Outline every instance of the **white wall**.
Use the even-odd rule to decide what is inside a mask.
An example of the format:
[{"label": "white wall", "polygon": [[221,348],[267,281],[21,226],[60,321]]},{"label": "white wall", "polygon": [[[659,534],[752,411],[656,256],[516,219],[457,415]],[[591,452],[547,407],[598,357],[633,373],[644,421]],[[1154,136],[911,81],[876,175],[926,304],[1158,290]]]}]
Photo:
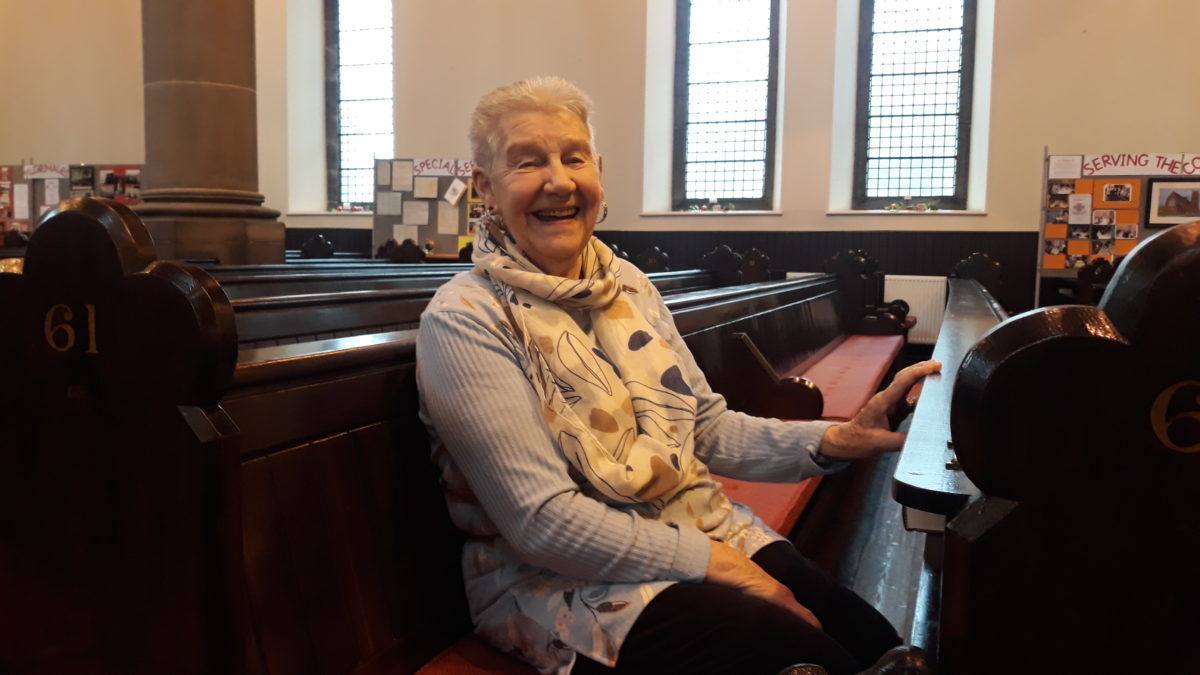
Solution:
[{"label": "white wall", "polygon": [[141,5],[139,0],[38,0],[34,2],[0,0],[0,139],[0,164],[15,164],[31,158],[38,163],[144,163],[141,27]]},{"label": "white wall", "polygon": [[[478,97],[494,86],[534,74],[555,73],[574,79],[596,99],[598,145],[603,154],[610,219],[603,227],[617,229],[820,229],[1037,230],[1044,146],[1054,153],[1149,152],[1200,152],[1200,91],[1188,80],[1194,26],[1200,24],[1200,4],[1194,0],[998,0],[995,5],[986,216],[829,215],[838,0],[792,0],[786,18],[780,216],[642,216],[647,4],[673,0],[396,0],[396,156],[467,156],[465,133],[468,113]],[[0,2],[0,25],[20,27],[0,43],[0,63],[9,64],[4,76],[9,105],[0,106],[0,164],[28,157],[47,162],[139,162],[143,160],[139,1],[41,0],[36,3]],[[319,0],[258,0],[260,188],[274,209],[309,212],[323,188],[319,121],[319,77],[309,50],[320,50]],[[289,225],[370,226],[366,217],[290,217]],[[653,45],[668,43],[674,36],[655,33]],[[653,85],[671,88],[668,79]]]}]

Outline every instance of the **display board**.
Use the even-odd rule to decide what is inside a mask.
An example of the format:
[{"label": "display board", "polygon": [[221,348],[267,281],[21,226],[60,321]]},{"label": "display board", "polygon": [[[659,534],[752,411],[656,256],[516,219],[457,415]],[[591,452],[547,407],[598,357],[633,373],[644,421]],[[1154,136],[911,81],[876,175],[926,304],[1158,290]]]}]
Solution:
[{"label": "display board", "polygon": [[0,166],[0,233],[12,230],[30,233],[42,215],[63,200],[84,196],[98,196],[110,198],[126,204],[140,203],[140,165],[91,165],[25,164]]},{"label": "display board", "polygon": [[1079,269],[1095,258],[1104,258],[1114,263],[1157,230],[1178,223],[1200,219],[1200,153],[1123,153],[1094,155],[1046,155],[1042,215],[1040,267],[1044,274]]},{"label": "display board", "polygon": [[391,238],[401,244],[406,238],[425,248],[428,253],[444,257],[457,256],[463,238],[473,235],[471,205],[477,202],[471,194],[470,178],[474,165],[470,160],[456,159],[375,159],[375,203],[373,221],[372,249],[376,250]]}]

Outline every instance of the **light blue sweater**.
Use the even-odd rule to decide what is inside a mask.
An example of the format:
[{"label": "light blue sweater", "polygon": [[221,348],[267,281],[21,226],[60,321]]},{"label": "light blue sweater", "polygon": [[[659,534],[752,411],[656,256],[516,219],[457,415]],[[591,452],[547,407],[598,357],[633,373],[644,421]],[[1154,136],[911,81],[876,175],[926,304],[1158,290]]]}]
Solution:
[{"label": "light blue sweater", "polygon": [[[522,354],[516,339],[498,326],[504,315],[487,280],[471,272],[459,274],[441,288],[423,314],[417,346],[418,382],[422,399],[422,414],[433,435],[434,460],[442,467],[452,519],[471,537],[463,558],[468,597],[476,622],[514,592],[519,607],[522,597],[514,587],[534,574],[550,573],[592,584],[630,584],[703,580],[709,559],[709,537],[693,527],[664,523],[628,509],[607,505],[583,493],[583,480],[560,453],[542,416],[542,406],[521,365]],[[716,474],[747,480],[791,482],[828,472],[813,459],[828,422],[789,422],[754,417],[726,409],[724,398],[712,391],[684,343],[657,291],[634,266],[623,262],[622,276],[646,290],[633,299],[658,333],[672,345],[688,384],[697,397],[695,453]],[[545,672],[561,672],[528,656],[528,645],[498,645],[518,651]],[[587,313],[570,312],[583,333],[592,330]],[[632,620],[610,627],[618,646]],[[656,584],[649,597],[669,584]],[[534,614],[523,607],[511,611]]]}]

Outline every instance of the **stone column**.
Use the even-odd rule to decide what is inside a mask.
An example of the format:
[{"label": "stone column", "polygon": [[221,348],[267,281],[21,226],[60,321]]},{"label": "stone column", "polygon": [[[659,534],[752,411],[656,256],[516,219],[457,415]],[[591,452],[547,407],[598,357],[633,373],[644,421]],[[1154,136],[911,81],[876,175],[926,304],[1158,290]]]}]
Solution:
[{"label": "stone column", "polygon": [[146,164],[142,173],[142,204],[134,208],[151,231],[159,258],[218,258],[222,264],[281,263],[284,259],[284,225],[277,221],[280,212],[262,206],[264,196],[258,193],[257,154],[254,0],[142,0]]}]

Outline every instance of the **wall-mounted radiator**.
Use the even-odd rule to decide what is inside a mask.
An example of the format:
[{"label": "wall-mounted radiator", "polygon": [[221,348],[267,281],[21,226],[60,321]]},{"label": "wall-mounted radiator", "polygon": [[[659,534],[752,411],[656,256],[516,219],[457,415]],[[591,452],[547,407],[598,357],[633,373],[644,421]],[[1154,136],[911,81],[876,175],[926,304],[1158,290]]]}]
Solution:
[{"label": "wall-mounted radiator", "polygon": [[908,336],[909,342],[920,344],[935,344],[939,332],[945,307],[947,284],[946,276],[885,275],[884,290],[884,299],[885,303],[895,299],[902,299],[908,303],[911,315],[916,316],[918,320]]}]

